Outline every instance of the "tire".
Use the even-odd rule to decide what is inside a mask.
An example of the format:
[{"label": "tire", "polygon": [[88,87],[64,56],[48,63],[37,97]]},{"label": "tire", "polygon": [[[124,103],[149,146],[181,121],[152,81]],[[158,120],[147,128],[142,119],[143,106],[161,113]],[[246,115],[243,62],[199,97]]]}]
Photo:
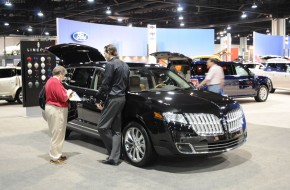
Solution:
[{"label": "tire", "polygon": [[23,103],[22,88],[21,88],[17,90],[16,97],[15,98],[18,103],[21,104]]},{"label": "tire", "polygon": [[156,154],[152,146],[152,144],[149,138],[148,134],[142,125],[136,122],[131,122],[124,128],[123,133],[123,140],[122,144],[123,150],[126,160],[127,160],[133,165],[139,167],[143,167],[147,165],[152,162],[155,158]]},{"label": "tire", "polygon": [[72,131],[73,130],[66,129],[65,138],[66,139],[68,139]]},{"label": "tire", "polygon": [[274,93],[276,89],[272,88],[270,92],[270,93]]},{"label": "tire", "polygon": [[261,85],[258,90],[257,92],[257,96],[255,96],[255,100],[258,102],[265,102],[267,100],[269,92],[267,87],[265,85]]}]

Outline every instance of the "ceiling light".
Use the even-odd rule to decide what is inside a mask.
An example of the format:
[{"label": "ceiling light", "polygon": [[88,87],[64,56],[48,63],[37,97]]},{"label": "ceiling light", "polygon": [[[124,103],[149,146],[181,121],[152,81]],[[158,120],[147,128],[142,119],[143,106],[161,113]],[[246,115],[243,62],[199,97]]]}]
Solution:
[{"label": "ceiling light", "polygon": [[177,8],[178,13],[179,12],[183,11],[183,7],[181,7],[180,4]]},{"label": "ceiling light", "polygon": [[108,8],[107,6],[106,14],[108,14],[108,15],[112,13],[109,6]]},{"label": "ceiling light", "polygon": [[119,21],[117,22],[122,22],[124,20],[121,18],[116,19]]},{"label": "ceiling light", "polygon": [[182,23],[180,23],[180,26],[183,27],[185,25],[182,21]]},{"label": "ceiling light", "polygon": [[243,14],[242,13],[241,18],[246,18],[247,16],[247,15],[244,11]]},{"label": "ceiling light", "polygon": [[258,7],[255,3],[255,1],[252,6],[251,7],[251,8],[256,9]]},{"label": "ceiling light", "polygon": [[266,33],[270,33],[270,30],[268,29],[267,28]]},{"label": "ceiling light", "polygon": [[12,6],[12,3],[8,1],[6,1],[5,4],[7,6]]},{"label": "ceiling light", "polygon": [[27,31],[32,32],[32,27],[29,27],[28,26]]},{"label": "ceiling light", "polygon": [[9,26],[9,23],[5,22],[4,24],[5,26]]},{"label": "ceiling light", "polygon": [[179,16],[179,20],[183,20],[183,16]]},{"label": "ceiling light", "polygon": [[217,39],[218,40],[221,38],[218,36]]},{"label": "ceiling light", "polygon": [[40,11],[36,14],[40,17],[44,16],[44,14]]},{"label": "ceiling light", "polygon": [[231,30],[231,26],[229,24],[227,27],[227,30]]},{"label": "ceiling light", "polygon": [[248,41],[251,39],[247,38],[247,42]]},{"label": "ceiling light", "polygon": [[88,2],[94,2],[94,0],[88,0]]},{"label": "ceiling light", "polygon": [[222,32],[225,34],[228,32],[225,30]]},{"label": "ceiling light", "polygon": [[129,22],[128,27],[132,27],[132,23],[130,23]]},{"label": "ceiling light", "polygon": [[49,32],[45,32],[45,35],[49,35]]}]

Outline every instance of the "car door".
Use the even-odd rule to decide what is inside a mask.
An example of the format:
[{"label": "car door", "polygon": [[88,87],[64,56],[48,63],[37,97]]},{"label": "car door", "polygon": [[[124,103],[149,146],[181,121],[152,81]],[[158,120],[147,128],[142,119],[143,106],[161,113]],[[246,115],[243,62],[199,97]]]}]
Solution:
[{"label": "car door", "polygon": [[286,63],[276,63],[277,67],[275,75],[276,75],[275,77],[276,87],[279,88],[283,89],[288,88],[290,87],[289,82],[287,79],[287,72],[286,74],[287,68]]},{"label": "car door", "polygon": [[[67,81],[66,88],[71,89],[77,93],[79,97],[83,100],[87,100],[88,96],[87,90],[88,92],[90,89],[91,84],[93,76],[94,76],[95,68],[87,67],[79,67],[75,68],[68,69],[69,77],[68,75],[69,79]],[[84,121],[86,116],[85,115],[83,110],[84,102],[86,101],[80,101],[82,102],[77,102],[78,118],[79,121]]]},{"label": "car door", "polygon": [[225,78],[224,79],[224,94],[230,96],[236,96],[237,92],[237,88],[238,84],[237,76],[234,75],[234,73],[233,69],[234,69],[232,64],[224,62],[220,62],[219,64],[222,68],[223,69]]},{"label": "car door", "polygon": [[94,76],[93,74],[92,79],[90,87],[86,90],[85,95],[86,93],[86,97],[83,102],[83,118],[89,128],[97,132],[97,126],[100,120],[101,116],[101,110],[98,109],[96,105],[96,102],[98,102],[98,100],[96,96],[96,94],[100,87],[102,83],[104,76],[104,69],[102,68],[96,68],[95,71]]},{"label": "car door", "polygon": [[5,69],[0,69],[0,95],[5,96],[11,96],[15,86],[16,86],[16,70],[13,68],[3,68]]},{"label": "car door", "polygon": [[254,79],[254,75],[251,75],[249,71],[246,69],[240,64],[235,64],[234,67],[235,76],[237,81],[237,96],[242,96],[255,95],[256,93]]}]

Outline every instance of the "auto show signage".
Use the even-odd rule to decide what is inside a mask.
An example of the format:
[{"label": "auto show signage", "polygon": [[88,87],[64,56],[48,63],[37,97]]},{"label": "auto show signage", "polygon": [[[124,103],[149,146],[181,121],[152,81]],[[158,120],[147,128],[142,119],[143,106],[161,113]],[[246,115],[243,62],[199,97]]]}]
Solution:
[{"label": "auto show signage", "polygon": [[55,44],[55,41],[20,41],[21,55],[22,84],[23,100],[23,107],[27,107],[38,106],[38,96],[40,91],[45,84],[48,79],[52,76],[52,70],[56,65],[56,61],[54,56],[46,52],[45,48]]},{"label": "auto show signage", "polygon": [[87,34],[84,32],[76,32],[72,34],[72,38],[76,41],[79,42],[83,42],[88,40],[88,34]]}]

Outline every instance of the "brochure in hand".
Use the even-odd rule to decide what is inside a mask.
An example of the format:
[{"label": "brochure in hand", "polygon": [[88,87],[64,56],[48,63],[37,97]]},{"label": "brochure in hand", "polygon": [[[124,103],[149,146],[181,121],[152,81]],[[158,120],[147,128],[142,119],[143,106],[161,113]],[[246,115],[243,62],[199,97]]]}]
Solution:
[{"label": "brochure in hand", "polygon": [[71,101],[83,101],[81,99],[76,92],[73,92],[71,97],[68,99]]}]

